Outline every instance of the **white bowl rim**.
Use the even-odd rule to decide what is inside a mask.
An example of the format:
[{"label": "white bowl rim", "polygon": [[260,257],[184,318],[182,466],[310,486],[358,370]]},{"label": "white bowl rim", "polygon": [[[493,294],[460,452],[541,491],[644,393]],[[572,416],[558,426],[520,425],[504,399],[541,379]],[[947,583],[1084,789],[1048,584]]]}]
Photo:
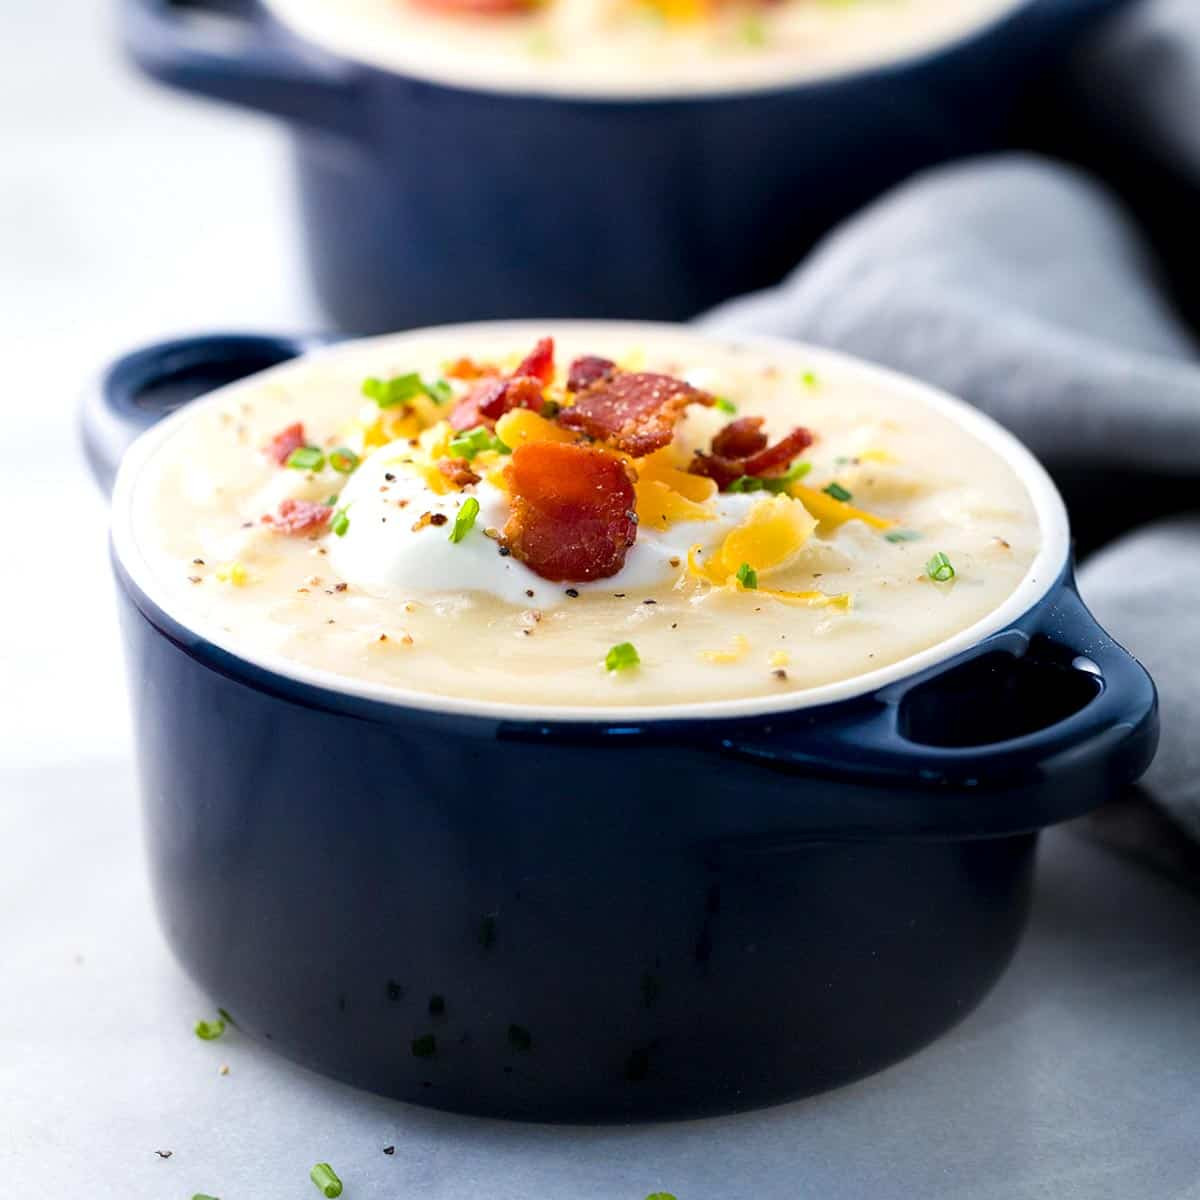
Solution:
[{"label": "white bowl rim", "polygon": [[[796,712],[866,696],[907,678],[922,675],[1012,625],[1045,598],[1069,565],[1069,524],[1064,504],[1046,470],[1018,439],[986,415],[957,398],[914,379],[833,350],[774,337],[717,334],[684,325],[666,323],[549,319],[463,323],[332,343],[196,398],[140,435],[123,456],[112,493],[112,542],[115,555],[134,585],[170,620],[233,657],[257,668],[318,689],[397,707],[510,722],[560,722],[624,725],[692,719],[738,719]],[[787,358],[801,357],[816,372],[835,369],[917,401],[946,416],[998,454],[1014,471],[1028,492],[1039,525],[1040,547],[1025,576],[1003,603],[969,627],[920,652],[873,671],[836,682],[775,695],[663,705],[588,706],[545,706],[450,696],[371,682],[303,665],[277,654],[252,652],[211,623],[195,621],[168,598],[133,536],[133,502],[139,475],[161,445],[191,417],[198,405],[213,404],[293,368],[298,363],[360,354],[364,349],[442,338],[460,344],[476,335],[513,339],[517,344],[564,333],[586,338],[590,329],[599,337],[628,338],[632,343],[663,335]]]},{"label": "white bowl rim", "polygon": [[335,6],[308,4],[299,12],[293,0],[263,0],[272,17],[290,33],[319,50],[400,78],[409,78],[466,91],[582,102],[646,103],[731,98],[790,91],[915,67],[943,56],[993,33],[997,28],[1046,0],[996,0],[996,6],[963,28],[893,54],[886,54],[847,64],[798,70],[794,63],[778,62],[752,79],[737,77],[685,80],[638,78],[619,86],[541,78],[498,57],[488,67],[472,56],[430,62],[415,44],[412,55],[399,62],[384,55],[369,38],[355,39],[345,34],[335,17],[327,16]]}]

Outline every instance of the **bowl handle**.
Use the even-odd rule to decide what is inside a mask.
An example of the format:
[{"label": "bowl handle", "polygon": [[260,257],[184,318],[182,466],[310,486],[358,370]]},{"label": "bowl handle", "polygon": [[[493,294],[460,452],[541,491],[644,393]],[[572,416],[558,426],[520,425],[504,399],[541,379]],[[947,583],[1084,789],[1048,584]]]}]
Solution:
[{"label": "bowl handle", "polygon": [[[725,752],[780,770],[848,777],[861,784],[948,797],[950,805],[921,806],[913,821],[925,822],[936,809],[938,828],[958,825],[962,834],[1014,832],[1076,817],[1119,795],[1148,768],[1158,741],[1157,692],[1142,665],[1103,630],[1084,604],[1069,570],[1054,588],[1050,604],[1036,608],[1015,626],[987,639],[963,655],[879,692],[866,704],[850,704],[839,720],[809,724],[778,725],[749,738],[728,738]],[[1025,696],[1037,702],[1026,711],[1048,714],[1045,724],[996,741],[983,735],[968,745],[957,710],[971,705],[985,728],[989,711],[1010,728],[1016,713],[1002,709],[1013,697],[990,699],[989,672],[1002,679],[1005,657],[1032,673]],[[975,796],[973,805],[961,805],[963,789]],[[978,675],[955,674],[974,665]]]},{"label": "bowl handle", "polygon": [[162,341],[131,352],[111,363],[86,390],[81,400],[80,417],[83,444],[88,463],[99,486],[109,493],[122,455],[135,438],[155,422],[197,396],[303,354],[329,340],[320,338],[294,338],[249,334],[214,334]]},{"label": "bowl handle", "polygon": [[364,127],[356,69],[289,36],[247,0],[192,0],[186,7],[170,0],[120,0],[120,27],[123,44],[134,62],[149,76],[172,87],[267,112],[327,132],[352,135]]}]

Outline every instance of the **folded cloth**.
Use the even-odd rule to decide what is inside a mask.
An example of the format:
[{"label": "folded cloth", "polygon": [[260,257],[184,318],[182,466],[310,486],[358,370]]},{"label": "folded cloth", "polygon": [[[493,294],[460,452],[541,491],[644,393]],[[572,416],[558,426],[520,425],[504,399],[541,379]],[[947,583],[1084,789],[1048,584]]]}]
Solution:
[{"label": "folded cloth", "polygon": [[[773,333],[835,347],[915,375],[966,399],[1008,426],[1071,486],[1065,489],[1077,523],[1104,501],[1115,514],[1108,532],[1130,525],[1118,513],[1142,493],[1161,499],[1159,512],[1139,510],[1138,519],[1200,507],[1200,348],[1162,295],[1158,270],[1141,234],[1104,189],[1070,168],[1032,157],[1014,155],[967,162],[925,174],[885,197],[838,230],[780,287],[725,304],[701,320],[710,331]],[[1155,831],[1179,827],[1200,834],[1200,612],[1200,520],[1200,514],[1136,531],[1097,555],[1082,571],[1081,587],[1103,623],[1150,667],[1162,690],[1164,733],[1161,751],[1143,790],[1169,819],[1154,822]]]}]

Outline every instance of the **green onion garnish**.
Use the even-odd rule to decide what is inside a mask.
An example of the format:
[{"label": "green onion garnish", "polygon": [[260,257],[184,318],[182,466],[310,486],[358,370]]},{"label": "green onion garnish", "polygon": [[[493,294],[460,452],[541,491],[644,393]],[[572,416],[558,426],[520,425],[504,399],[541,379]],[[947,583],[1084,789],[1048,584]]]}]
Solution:
[{"label": "green onion garnish", "polygon": [[344,446],[330,452],[329,457],[329,464],[336,471],[343,474],[349,474],[357,468],[361,460],[355,452]]},{"label": "green onion garnish", "polygon": [[919,532],[913,530],[901,529],[888,531],[884,536],[886,541],[895,544],[918,541],[922,539],[923,535]]},{"label": "green onion garnish", "polygon": [[738,569],[736,577],[743,587],[749,590],[755,590],[758,586],[758,580],[757,573],[747,562],[743,562]]},{"label": "green onion garnish", "polygon": [[618,671],[636,668],[640,663],[640,658],[636,649],[631,642],[625,642],[613,646],[607,653],[605,660],[605,667],[607,671]]},{"label": "green onion garnish", "polygon": [[451,398],[452,392],[449,383],[440,379],[428,384],[419,374],[414,372],[384,380],[374,377],[367,378],[362,385],[363,394],[377,403],[380,408],[391,408],[424,394],[436,405],[443,405]]},{"label": "green onion garnish", "polygon": [[715,407],[720,411],[729,414],[734,414],[738,411],[736,405],[726,397],[720,396],[715,398]]},{"label": "green onion garnish", "polygon": [[955,569],[944,552],[937,552],[929,561],[926,566],[926,570],[929,577],[936,582],[946,582],[952,580],[956,574]]},{"label": "green onion garnish", "polygon": [[318,1163],[310,1170],[310,1178],[323,1195],[331,1200],[341,1195],[343,1190],[342,1183],[330,1165],[326,1163]]},{"label": "green onion garnish", "polygon": [[478,426],[454,438],[449,442],[448,447],[452,455],[470,461],[479,453],[486,450],[496,450],[502,453],[512,453],[507,447],[484,426]]},{"label": "green onion garnish", "polygon": [[669,1193],[661,1192],[657,1192],[651,1194],[646,1197],[646,1200],[676,1200],[675,1196]]},{"label": "green onion garnish", "polygon": [[318,447],[310,446],[296,448],[288,457],[286,465],[291,468],[302,470],[321,471],[325,464],[325,455]]},{"label": "green onion garnish", "polygon": [[459,509],[448,539],[453,543],[461,542],[474,525],[480,509],[479,501],[473,496],[465,499]]},{"label": "green onion garnish", "polygon": [[337,536],[344,537],[349,527],[350,522],[346,508],[341,508],[334,513],[331,522],[331,528],[333,533]]},{"label": "green onion garnish", "polygon": [[206,1195],[207,1194],[197,1194],[199,1193],[193,1195],[192,1200],[218,1200],[218,1198]]},{"label": "green onion garnish", "polygon": [[836,500],[843,502],[849,502],[852,498],[852,493],[835,481],[831,483],[822,490]]},{"label": "green onion garnish", "polygon": [[818,377],[814,371],[810,370],[803,373],[802,377],[802,381],[806,387],[813,388],[818,387]]},{"label": "green onion garnish", "polygon": [[759,491],[766,491],[772,494],[783,494],[791,484],[808,475],[812,469],[812,464],[808,462],[796,462],[782,475],[765,477],[743,476],[737,478],[730,485],[727,491],[735,493],[747,493]]},{"label": "green onion garnish", "polygon": [[194,1027],[195,1036],[203,1040],[216,1040],[222,1036],[226,1028],[226,1023],[223,1019],[219,1018],[213,1021],[203,1020],[197,1021]]}]

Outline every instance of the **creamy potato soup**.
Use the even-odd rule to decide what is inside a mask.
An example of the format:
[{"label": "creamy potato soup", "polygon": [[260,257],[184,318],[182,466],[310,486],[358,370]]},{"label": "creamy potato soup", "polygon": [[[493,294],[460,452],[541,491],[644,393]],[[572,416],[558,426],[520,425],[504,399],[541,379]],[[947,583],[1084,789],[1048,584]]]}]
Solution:
[{"label": "creamy potato soup", "polygon": [[655,92],[778,84],[781,80],[828,75],[924,51],[961,36],[1017,6],[1017,0],[338,0],[267,0],[275,15],[304,36],[346,55],[395,70],[474,85],[596,93]]},{"label": "creamy potato soup", "polygon": [[153,597],[188,624],[236,650],[379,685],[462,699],[549,706],[645,706],[791,694],[873,672],[941,642],[995,611],[1028,576],[1042,540],[1030,495],[1007,461],[915,386],[836,358],[786,347],[732,346],[664,327],[564,325],[551,337],[485,325],[358,342],[285,365],[191,405],[155,434],[127,489],[130,527]]}]

